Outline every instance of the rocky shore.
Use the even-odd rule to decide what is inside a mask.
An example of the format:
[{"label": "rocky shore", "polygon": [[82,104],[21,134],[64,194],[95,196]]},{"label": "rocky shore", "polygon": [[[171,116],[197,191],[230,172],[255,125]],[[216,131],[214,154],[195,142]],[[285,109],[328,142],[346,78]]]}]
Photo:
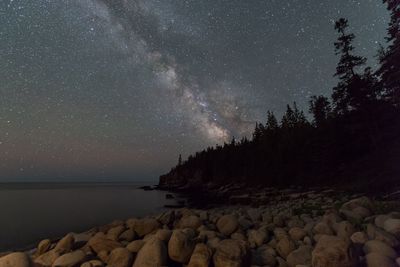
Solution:
[{"label": "rocky shore", "polygon": [[364,266],[373,267],[400,266],[400,208],[398,201],[377,199],[359,195],[339,195],[332,191],[327,190],[320,192],[310,192],[294,193],[289,191],[268,195],[268,203],[264,199],[265,195],[255,197],[264,201],[254,202],[249,205],[235,204],[235,196],[232,205],[215,207],[208,209],[170,209],[158,215],[144,218],[133,218],[123,221],[115,221],[109,224],[91,229],[83,233],[70,233],[55,242],[45,238],[31,251],[0,253],[0,267],[26,267],[37,266],[72,267],[76,266],[87,267],[111,266],[116,267],[145,267],[168,266],[207,267],[273,266],[304,267]]}]

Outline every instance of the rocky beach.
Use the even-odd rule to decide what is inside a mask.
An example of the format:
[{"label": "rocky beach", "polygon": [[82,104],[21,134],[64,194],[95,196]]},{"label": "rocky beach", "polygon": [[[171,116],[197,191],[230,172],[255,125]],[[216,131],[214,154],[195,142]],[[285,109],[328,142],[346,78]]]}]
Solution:
[{"label": "rocky beach", "polygon": [[26,267],[37,266],[72,267],[76,266],[87,267],[111,266],[116,267],[152,267],[161,266],[216,267],[265,266],[312,267],[356,266],[379,267],[400,266],[400,206],[395,194],[379,197],[369,197],[358,194],[339,193],[332,190],[299,192],[289,190],[281,191],[269,189],[263,193],[260,189],[249,202],[247,195],[246,205],[237,200],[246,200],[246,195],[230,196],[231,205],[223,206],[219,205],[206,209],[184,208],[167,210],[158,215],[114,221],[106,225],[95,227],[83,233],[69,233],[57,240],[43,239],[32,250],[3,252],[0,257],[0,267]]}]

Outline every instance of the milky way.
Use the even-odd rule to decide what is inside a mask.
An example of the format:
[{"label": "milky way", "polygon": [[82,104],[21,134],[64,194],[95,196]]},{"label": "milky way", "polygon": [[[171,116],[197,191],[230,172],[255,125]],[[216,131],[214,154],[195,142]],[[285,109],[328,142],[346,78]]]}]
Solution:
[{"label": "milky way", "polygon": [[347,17],[357,38],[355,44],[358,53],[368,57],[370,66],[376,66],[375,55],[380,43],[384,43],[385,30],[389,15],[379,0],[362,0],[319,1],[313,0],[270,1],[160,0],[91,0],[73,1],[16,0],[0,2],[0,180],[93,180],[155,179],[175,164],[179,154],[186,156],[208,146],[228,142],[234,137],[250,136],[256,121],[264,121],[268,109],[280,116],[288,103],[295,101],[305,110],[312,94],[329,94],[336,81],[332,76],[338,59],[334,54],[333,43],[336,37],[333,24],[338,17]]}]

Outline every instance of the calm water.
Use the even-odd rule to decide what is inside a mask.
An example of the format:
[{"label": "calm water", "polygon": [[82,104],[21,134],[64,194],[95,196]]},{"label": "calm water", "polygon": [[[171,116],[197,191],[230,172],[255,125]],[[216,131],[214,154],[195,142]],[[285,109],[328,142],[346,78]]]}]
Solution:
[{"label": "calm water", "polygon": [[142,184],[17,184],[0,184],[0,251],[15,248],[22,248],[46,238],[52,238],[61,236],[66,233],[72,231],[77,232],[86,230],[94,226],[108,223],[116,219],[125,219],[130,217],[154,214],[162,211],[164,204],[172,204],[170,200],[166,200],[165,196],[166,192],[158,191],[146,191],[137,188]]}]

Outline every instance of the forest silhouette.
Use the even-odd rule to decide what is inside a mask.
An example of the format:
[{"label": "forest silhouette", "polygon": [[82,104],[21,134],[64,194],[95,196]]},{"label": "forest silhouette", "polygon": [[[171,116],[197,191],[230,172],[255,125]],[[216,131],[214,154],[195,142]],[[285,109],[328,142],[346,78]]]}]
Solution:
[{"label": "forest silhouette", "polygon": [[288,105],[286,111],[279,121],[271,110],[266,115],[266,121],[257,123],[251,139],[244,138],[208,148],[189,157],[184,162],[180,157],[178,165],[167,174],[160,177],[160,185],[169,186],[196,186],[211,182],[218,184],[239,183],[268,186],[316,186],[335,185],[367,190],[385,190],[397,185],[400,172],[400,20],[400,2],[396,0],[384,0],[390,13],[390,21],[387,32],[386,45],[381,47],[377,53],[379,65],[376,70],[368,66],[366,58],[358,55],[353,44],[355,35],[349,31],[349,22],[343,18],[337,20],[334,27],[338,35],[334,47],[339,60],[334,76],[338,78],[338,84],[334,87],[330,98],[321,95],[310,97],[309,110],[313,120],[308,120],[303,111],[299,109],[295,103]]}]

